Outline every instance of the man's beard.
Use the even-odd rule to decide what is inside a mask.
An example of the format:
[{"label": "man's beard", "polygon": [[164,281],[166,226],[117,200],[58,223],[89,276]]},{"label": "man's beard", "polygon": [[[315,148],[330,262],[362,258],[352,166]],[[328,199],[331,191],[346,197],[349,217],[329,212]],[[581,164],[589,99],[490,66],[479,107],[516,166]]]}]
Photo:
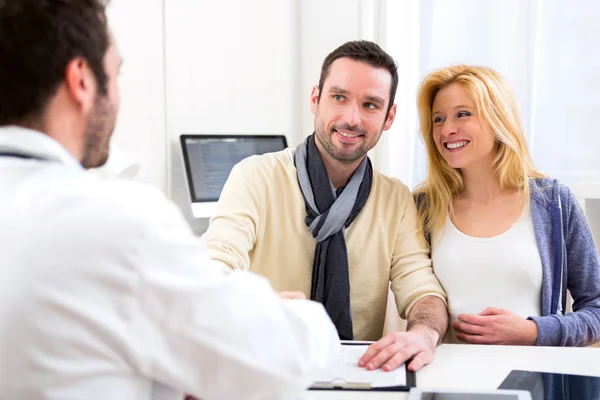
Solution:
[{"label": "man's beard", "polygon": [[115,108],[109,101],[107,96],[98,95],[95,104],[94,111],[88,122],[85,138],[83,157],[81,164],[86,169],[99,167],[105,164],[109,155],[109,146],[110,138],[114,130],[116,119],[116,112]]},{"label": "man's beard", "polygon": [[323,130],[316,129],[316,135],[317,139],[329,154],[336,160],[343,163],[350,164],[362,159],[369,149],[367,143],[364,143],[352,152],[350,153],[345,153],[338,150],[333,142],[334,131],[339,129],[363,135],[364,138],[368,137],[367,132],[357,126],[352,126],[342,123],[340,124],[332,125],[327,132]]}]

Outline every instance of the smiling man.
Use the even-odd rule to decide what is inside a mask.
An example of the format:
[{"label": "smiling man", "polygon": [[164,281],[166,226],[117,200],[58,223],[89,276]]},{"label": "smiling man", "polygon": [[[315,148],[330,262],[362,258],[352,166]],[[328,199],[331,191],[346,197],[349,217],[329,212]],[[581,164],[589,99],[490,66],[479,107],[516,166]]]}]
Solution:
[{"label": "smiling man", "polygon": [[[246,159],[234,168],[222,192],[215,215],[203,239],[214,262],[232,270],[251,270],[267,277],[276,289],[291,297],[306,296],[323,304],[336,327],[341,339],[376,340],[361,360],[360,365],[370,369],[381,368],[391,370],[413,357],[409,369],[417,370],[431,361],[436,346],[444,335],[447,325],[445,294],[433,273],[427,247],[417,227],[416,208],[408,188],[400,182],[374,171],[367,154],[377,143],[383,132],[391,128],[396,112],[394,101],[398,78],[395,61],[375,43],[363,41],[345,43],[326,57],[322,67],[319,85],[312,88],[311,109],[315,115],[314,132],[297,148]],[[408,318],[408,332],[393,332],[382,338],[388,291],[390,281],[401,316]]]}]

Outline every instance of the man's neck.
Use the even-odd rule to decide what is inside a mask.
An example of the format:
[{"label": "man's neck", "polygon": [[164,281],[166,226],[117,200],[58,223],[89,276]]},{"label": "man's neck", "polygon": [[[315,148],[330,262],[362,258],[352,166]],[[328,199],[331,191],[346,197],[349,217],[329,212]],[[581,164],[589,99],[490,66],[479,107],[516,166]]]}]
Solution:
[{"label": "man's neck", "polygon": [[345,163],[335,159],[324,149],[320,145],[319,141],[316,139],[316,144],[326,169],[329,179],[336,190],[347,185],[353,175],[366,155],[354,162],[350,163]]},{"label": "man's neck", "polygon": [[83,147],[82,138],[84,137],[76,132],[85,130],[82,119],[71,113],[63,112],[55,102],[51,102],[48,106],[47,110],[44,116],[32,120],[26,123],[19,124],[19,126],[37,131],[45,134],[52,138],[62,145],[75,159],[81,162],[83,155]]}]

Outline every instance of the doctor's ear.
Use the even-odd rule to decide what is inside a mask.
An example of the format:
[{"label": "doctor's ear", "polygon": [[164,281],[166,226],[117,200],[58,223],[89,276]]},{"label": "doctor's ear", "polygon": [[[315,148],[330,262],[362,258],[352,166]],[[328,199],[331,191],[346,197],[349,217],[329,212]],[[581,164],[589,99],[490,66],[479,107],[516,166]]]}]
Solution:
[{"label": "doctor's ear", "polygon": [[77,57],[70,61],[67,65],[65,72],[65,84],[68,92],[86,114],[90,113],[94,109],[97,90],[97,85],[95,77],[86,59],[81,57]]}]

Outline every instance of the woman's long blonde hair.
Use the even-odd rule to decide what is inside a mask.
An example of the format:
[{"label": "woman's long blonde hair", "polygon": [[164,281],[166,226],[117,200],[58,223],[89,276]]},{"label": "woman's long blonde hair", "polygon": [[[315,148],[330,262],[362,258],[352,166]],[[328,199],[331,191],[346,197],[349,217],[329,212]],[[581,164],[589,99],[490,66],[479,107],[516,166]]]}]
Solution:
[{"label": "woman's long blonde hair", "polygon": [[484,129],[493,135],[497,144],[497,152],[493,164],[502,189],[516,188],[523,191],[524,197],[528,202],[530,193],[528,183],[530,179],[546,177],[534,165],[527,146],[514,94],[501,75],[491,68],[465,65],[458,65],[433,71],[428,74],[420,85],[417,100],[417,104],[420,122],[420,131],[427,150],[429,167],[427,180],[419,185],[416,190],[420,215],[420,227],[428,234],[435,232],[443,226],[452,208],[452,198],[464,190],[464,182],[460,171],[451,167],[439,153],[433,135],[432,108],[433,102],[439,90],[455,83],[460,84],[475,102],[480,120]]}]

